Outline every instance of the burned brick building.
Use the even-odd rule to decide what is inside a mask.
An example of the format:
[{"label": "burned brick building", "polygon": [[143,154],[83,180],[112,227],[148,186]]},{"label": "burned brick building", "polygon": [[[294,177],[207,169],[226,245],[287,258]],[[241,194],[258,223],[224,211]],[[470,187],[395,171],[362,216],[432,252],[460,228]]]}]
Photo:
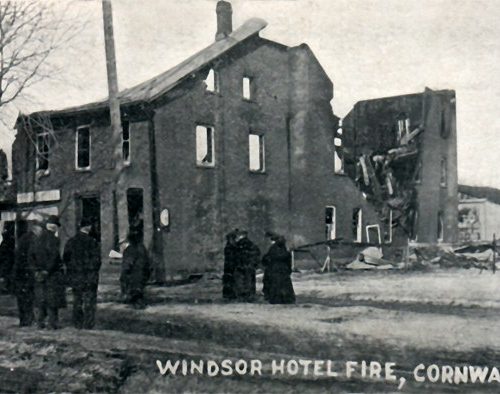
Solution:
[{"label": "burned brick building", "polygon": [[[90,217],[94,223],[94,235],[101,241],[103,258],[124,239],[131,224],[143,226],[145,244],[156,258],[157,264],[169,274],[201,271],[220,267],[225,234],[236,227],[247,229],[251,238],[264,248],[264,232],[269,229],[282,233],[295,245],[337,238],[366,242],[365,225],[379,225],[378,217],[348,176],[334,176],[332,131],[336,122],[330,103],[333,96],[333,85],[307,44],[289,47],[258,36],[267,23],[260,19],[251,19],[232,32],[232,11],[229,2],[217,2],[217,32],[215,42],[173,68],[145,82],[119,92],[123,130],[121,143],[123,168],[118,176],[114,172],[108,100],[71,108],[19,116],[13,150],[13,171],[17,189],[18,221],[24,212],[56,213],[61,216],[62,227],[60,233],[63,244],[74,233],[81,217]],[[353,223],[353,211],[358,215]]]},{"label": "burned brick building", "polygon": [[455,92],[448,90],[435,91],[427,89],[422,93],[368,100],[358,102],[342,122],[342,147],[341,154],[345,171],[356,183],[379,213],[381,219],[386,223],[391,223],[392,234],[386,236],[393,237],[395,242],[405,242],[409,240],[425,243],[452,243],[457,241],[458,200],[457,169],[457,148]]}]

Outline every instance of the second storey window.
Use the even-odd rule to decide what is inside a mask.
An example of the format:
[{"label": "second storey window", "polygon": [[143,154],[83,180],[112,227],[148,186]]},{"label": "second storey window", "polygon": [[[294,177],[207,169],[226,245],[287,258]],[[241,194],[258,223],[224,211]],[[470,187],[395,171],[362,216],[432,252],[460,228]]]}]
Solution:
[{"label": "second storey window", "polygon": [[196,161],[197,165],[201,166],[212,167],[215,165],[214,150],[214,128],[209,126],[204,126],[198,125],[196,128]]},{"label": "second storey window", "polygon": [[122,122],[122,157],[124,164],[130,164],[130,125],[129,121],[125,120],[123,121]]},{"label": "second storey window", "polygon": [[42,130],[37,132],[36,147],[36,170],[48,170],[49,166],[50,145],[50,136],[48,130]]},{"label": "second storey window", "polygon": [[338,154],[343,151],[343,143],[342,138],[343,134],[342,123],[342,118],[339,121],[339,126],[336,134],[334,138],[334,150],[335,148],[334,157],[334,170],[336,174],[344,174],[344,165],[343,154]]},{"label": "second storey window", "polygon": [[410,133],[410,119],[408,118],[399,118],[397,124],[397,139],[400,143],[403,138],[404,137]]},{"label": "second storey window", "polygon": [[248,100],[252,100],[253,98],[253,79],[250,77],[245,76],[247,77],[243,77],[242,84],[242,94],[244,99]]},{"label": "second storey window", "polygon": [[219,77],[218,72],[213,69],[210,69],[210,70],[205,81],[207,88],[207,90],[214,93],[219,92]]},{"label": "second storey window", "polygon": [[446,119],[446,115],[445,111],[442,111],[441,115],[440,134],[443,139],[445,139],[449,137],[450,132],[450,128],[447,123]]},{"label": "second storey window", "polygon": [[445,157],[444,156],[441,160],[440,182],[441,187],[442,186],[446,186],[447,184],[447,161]]},{"label": "second storey window", "polygon": [[265,161],[264,136],[257,134],[250,133],[249,136],[249,167],[250,171],[257,172],[265,172]]},{"label": "second storey window", "polygon": [[91,145],[90,128],[87,126],[77,127],[76,136],[76,154],[75,163],[77,169],[90,169],[90,157]]}]

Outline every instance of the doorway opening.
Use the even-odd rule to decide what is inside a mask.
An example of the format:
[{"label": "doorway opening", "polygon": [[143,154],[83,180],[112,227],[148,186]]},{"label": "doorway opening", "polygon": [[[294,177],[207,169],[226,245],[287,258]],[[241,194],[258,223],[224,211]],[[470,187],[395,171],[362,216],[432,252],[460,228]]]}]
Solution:
[{"label": "doorway opening", "polygon": [[78,227],[82,219],[88,219],[91,223],[91,229],[89,235],[93,237],[97,242],[101,243],[101,231],[100,208],[100,201],[99,197],[94,195],[95,196],[79,196],[79,207],[77,221],[77,225]]},{"label": "doorway opening", "polygon": [[381,236],[380,227],[377,223],[376,225],[370,225],[366,226],[366,230],[367,242],[369,243],[376,244],[380,245],[382,243]]},{"label": "doorway opening", "polygon": [[143,208],[143,188],[129,188],[127,191],[127,203],[128,217],[129,227],[131,231],[135,231],[139,233],[142,240],[144,232]]}]

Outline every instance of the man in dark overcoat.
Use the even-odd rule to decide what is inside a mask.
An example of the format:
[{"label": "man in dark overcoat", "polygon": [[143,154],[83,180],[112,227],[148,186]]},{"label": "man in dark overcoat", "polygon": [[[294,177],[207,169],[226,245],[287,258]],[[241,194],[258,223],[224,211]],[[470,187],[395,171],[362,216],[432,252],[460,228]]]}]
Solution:
[{"label": "man in dark overcoat", "polygon": [[14,285],[14,290],[17,300],[20,327],[31,326],[34,319],[33,305],[34,301],[34,274],[29,265],[28,258],[29,247],[36,242],[37,237],[39,237],[42,231],[41,223],[37,218],[29,223],[29,230],[18,239],[15,256],[15,261],[12,273],[12,278]]},{"label": "man in dark overcoat", "polygon": [[235,253],[237,248],[236,247],[236,230],[232,231],[226,235],[226,245],[224,248],[224,270],[223,274],[222,283],[223,288],[222,290],[223,298],[227,300],[232,300],[236,298],[234,286]]},{"label": "man in dark overcoat", "polygon": [[48,219],[44,228],[39,236],[29,249],[28,256],[29,265],[34,274],[35,281],[34,286],[35,302],[37,323],[39,328],[44,328],[47,315],[50,328],[54,329],[58,329],[58,309],[66,307],[65,286],[63,264],[59,252],[60,243],[59,239],[56,235],[60,226],[59,218],[52,214]]},{"label": "man in dark overcoat", "polygon": [[123,253],[122,270],[120,280],[124,294],[125,302],[130,303],[135,309],[141,309],[145,307],[144,290],[150,275],[150,267],[148,254],[142,242],[142,233],[131,229],[128,236],[129,244]]},{"label": "man in dark overcoat", "polygon": [[271,245],[267,253],[263,256],[262,263],[264,267],[263,290],[265,298],[272,304],[288,304],[295,303],[296,299],[291,278],[292,269],[291,264],[291,255],[286,246],[286,241],[284,237],[272,232],[267,232],[265,236],[269,238]]},{"label": "man in dark overcoat", "polygon": [[260,250],[248,237],[248,233],[245,231],[238,230],[236,234],[234,276],[234,286],[236,298],[241,301],[251,302],[255,299],[256,289],[256,269],[260,261]]},{"label": "man in dark overcoat", "polygon": [[13,289],[12,276],[12,270],[15,260],[15,240],[13,234],[10,234],[5,228],[0,239],[0,278],[3,279],[5,288],[3,289],[0,288],[0,291],[4,290],[8,293],[12,293]]},{"label": "man in dark overcoat", "polygon": [[99,243],[90,235],[92,228],[92,222],[88,219],[83,219],[80,224],[79,232],[66,243],[63,255],[63,261],[66,266],[66,272],[67,282],[72,289],[73,297],[73,312],[72,317],[74,326],[77,328],[92,329],[95,324],[95,316],[97,300],[97,291],[99,279],[99,271],[101,266],[100,249]]}]

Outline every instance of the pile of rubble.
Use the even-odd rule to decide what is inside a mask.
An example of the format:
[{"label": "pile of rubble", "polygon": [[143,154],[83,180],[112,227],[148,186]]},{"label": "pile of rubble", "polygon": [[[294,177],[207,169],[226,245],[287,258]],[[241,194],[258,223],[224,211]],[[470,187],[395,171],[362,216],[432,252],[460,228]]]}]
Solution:
[{"label": "pile of rubble", "polygon": [[345,266],[345,269],[352,270],[372,270],[376,269],[380,270],[393,269],[420,270],[429,270],[435,268],[462,268],[466,269],[475,268],[482,270],[491,270],[495,272],[497,268],[496,249],[495,243],[482,243],[479,244],[463,246],[456,248],[446,247],[439,245],[418,245],[412,246],[407,249],[407,255],[403,254],[402,261],[392,261],[384,259],[381,248],[373,247],[366,248],[357,256],[355,260]]},{"label": "pile of rubble", "polygon": [[445,249],[437,247],[416,247],[414,250],[414,259],[420,263],[430,266],[437,266],[441,268],[463,268],[467,269],[472,268],[491,270],[496,271],[496,245],[493,243],[481,243],[483,244],[469,245],[451,249]]},{"label": "pile of rubble", "polygon": [[423,126],[419,125],[412,130],[408,119],[398,120],[398,128],[393,140],[386,142],[387,149],[375,151],[366,148],[356,153],[347,150],[343,152],[346,161],[354,164],[354,179],[359,189],[363,192],[367,199],[377,210],[382,221],[394,227],[400,227],[408,237],[413,238],[414,225],[417,208],[415,183],[419,181],[421,169],[419,154],[420,139],[418,137],[424,130]]}]

